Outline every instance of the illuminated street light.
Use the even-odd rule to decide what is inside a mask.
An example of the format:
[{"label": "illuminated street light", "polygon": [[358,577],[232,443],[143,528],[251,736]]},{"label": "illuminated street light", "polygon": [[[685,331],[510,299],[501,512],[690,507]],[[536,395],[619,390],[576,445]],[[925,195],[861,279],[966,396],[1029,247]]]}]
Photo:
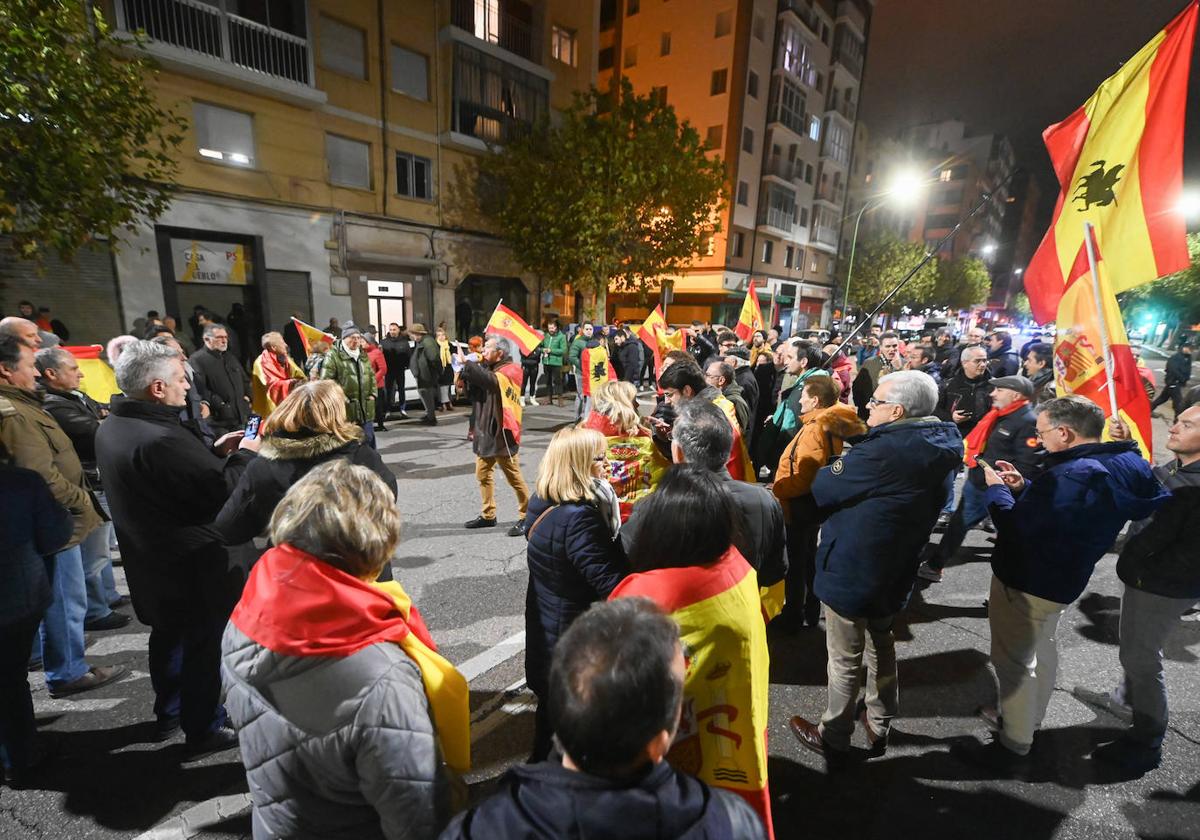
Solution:
[{"label": "illuminated street light", "polygon": [[1190,189],[1183,192],[1176,206],[1176,212],[1191,222],[1200,219],[1200,190]]},{"label": "illuminated street light", "polygon": [[996,251],[996,244],[989,242],[983,245],[980,250],[981,254],[986,257],[992,256]]},{"label": "illuminated street light", "polygon": [[874,209],[889,201],[901,207],[911,206],[924,190],[929,179],[917,170],[906,168],[897,171],[890,181],[887,190],[867,199],[857,214],[852,236],[846,276],[842,312],[843,320],[848,312],[848,297],[855,256],[858,231],[863,216],[869,208]]}]

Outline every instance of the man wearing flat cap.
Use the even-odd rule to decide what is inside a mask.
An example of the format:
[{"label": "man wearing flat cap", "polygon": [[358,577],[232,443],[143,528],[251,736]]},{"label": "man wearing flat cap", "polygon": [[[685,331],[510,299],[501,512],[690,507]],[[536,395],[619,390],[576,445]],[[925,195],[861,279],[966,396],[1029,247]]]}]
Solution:
[{"label": "man wearing flat cap", "polygon": [[363,428],[366,440],[374,449],[375,445],[374,421],[376,393],[376,382],[373,368],[365,351],[366,340],[360,329],[352,323],[348,323],[341,331],[341,339],[336,342],[327,355],[321,369],[321,378],[335,380],[345,392],[348,419]]},{"label": "man wearing flat cap", "polygon": [[438,399],[438,382],[443,369],[440,348],[435,338],[430,335],[422,323],[413,323],[408,330],[414,343],[409,363],[410,370],[417,382],[418,392],[425,409],[425,415],[420,422],[424,425],[437,425],[436,410]]},{"label": "man wearing flat cap", "polygon": [[964,462],[968,470],[967,480],[964,484],[962,497],[939,544],[930,547],[918,573],[921,578],[933,582],[941,581],[944,567],[961,546],[968,531],[988,515],[984,471],[979,462],[981,458],[990,463],[1005,461],[1012,463],[1024,476],[1035,477],[1040,471],[1040,462],[1044,453],[1037,437],[1036,416],[1032,404],[1035,389],[1032,381],[1022,375],[1013,375],[990,379],[992,408],[977,423],[964,440]]}]

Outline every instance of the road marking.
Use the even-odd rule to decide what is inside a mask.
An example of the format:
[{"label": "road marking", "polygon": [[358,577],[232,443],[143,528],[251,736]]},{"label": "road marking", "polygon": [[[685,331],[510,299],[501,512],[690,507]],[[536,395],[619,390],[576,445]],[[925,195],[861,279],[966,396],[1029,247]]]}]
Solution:
[{"label": "road marking", "polygon": [[468,682],[472,682],[478,677],[514,656],[523,650],[525,645],[525,631],[520,631],[487,650],[469,659],[456,667]]},{"label": "road marking", "polygon": [[177,816],[139,835],[135,840],[185,840],[201,834],[207,828],[247,813],[251,810],[251,799],[249,793],[242,793],[211,798],[190,808]]},{"label": "road marking", "polygon": [[97,639],[86,649],[86,655],[95,657],[127,652],[143,652],[148,650],[150,634],[134,632],[110,636]]}]

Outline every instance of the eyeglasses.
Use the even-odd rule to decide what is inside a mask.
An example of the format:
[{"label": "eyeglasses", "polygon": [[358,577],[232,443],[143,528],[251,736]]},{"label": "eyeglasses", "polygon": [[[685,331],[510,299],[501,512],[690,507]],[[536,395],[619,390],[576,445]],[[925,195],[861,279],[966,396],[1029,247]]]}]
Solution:
[{"label": "eyeglasses", "polygon": [[1060,425],[1057,425],[1044,430],[1035,428],[1035,432],[1036,438],[1040,440],[1044,438],[1044,435],[1048,433],[1057,429],[1064,428]]},{"label": "eyeglasses", "polygon": [[898,404],[892,401],[882,400],[873,397],[868,400],[867,404],[869,408],[873,408],[879,405],[891,404],[893,405]]}]

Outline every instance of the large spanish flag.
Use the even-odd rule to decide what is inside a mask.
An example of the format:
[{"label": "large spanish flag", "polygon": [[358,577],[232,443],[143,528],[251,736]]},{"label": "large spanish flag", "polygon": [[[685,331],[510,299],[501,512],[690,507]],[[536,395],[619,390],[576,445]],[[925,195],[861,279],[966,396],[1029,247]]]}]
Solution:
[{"label": "large spanish flag", "polygon": [[306,355],[311,354],[311,345],[316,342],[324,340],[332,344],[336,337],[294,317],[291,320],[296,328],[305,351]]},{"label": "large spanish flag", "polygon": [[1099,88],[1090,99],[1067,119],[1046,129],[1043,136],[1061,187],[1051,226],[1023,276],[1034,318],[1043,323],[1054,320],[1083,240],[1083,222],[1091,222],[1105,247],[1112,292],[1118,293],[1188,267],[1184,217],[1175,210],[1182,193],[1183,134],[1189,68],[1199,6],[1195,0]]},{"label": "large spanish flag", "polygon": [[265,420],[287,396],[295,385],[305,380],[305,372],[288,356],[280,357],[268,348],[253,362],[251,374],[252,398],[252,410]]},{"label": "large spanish flag", "polygon": [[591,396],[604,382],[616,379],[615,370],[610,361],[607,349],[601,344],[595,347],[585,348],[581,355],[581,363],[583,375],[583,392],[585,396]]},{"label": "large spanish flag", "polygon": [[657,305],[638,328],[637,333],[644,343],[654,352],[657,360],[660,354],[658,337],[661,332],[665,332],[667,324],[660,305]]},{"label": "large spanish flag", "polygon": [[[1108,261],[1102,258],[1099,241],[1093,243],[1098,282],[1093,281],[1084,242],[1069,274],[1069,283],[1058,306],[1054,366],[1058,393],[1084,396],[1102,408],[1106,416],[1111,416],[1114,395],[1118,415],[1137,441],[1144,457],[1151,461],[1152,431],[1150,403],[1131,351],[1119,307],[1109,279]],[[1104,356],[1103,333],[1107,333],[1114,377],[1110,384]]]},{"label": "large spanish flag", "polygon": [[486,326],[486,332],[504,337],[514,342],[519,347],[521,354],[528,355],[542,342],[543,334],[530,326],[516,313],[501,303],[498,303]]},{"label": "large spanish flag", "polygon": [[667,759],[677,769],[744,797],[761,816],[769,836],[773,836],[768,780],[766,729],[768,720],[769,656],[756,572],[733,546],[708,567],[664,568],[630,575],[615,588],[609,598],[646,597],[654,601],[678,623],[686,662],[683,705],[679,727]]},{"label": "large spanish flag", "polygon": [[83,376],[78,389],[95,401],[107,405],[113,396],[122,393],[116,383],[114,371],[103,359],[104,349],[101,345],[90,345],[86,346],[66,346],[62,348],[75,357]]},{"label": "large spanish flag", "polygon": [[735,334],[743,341],[749,341],[755,331],[762,330],[764,326],[762,313],[755,286],[754,278],[750,278],[745,299],[741,311],[738,322],[734,329]]},{"label": "large spanish flag", "polygon": [[521,437],[522,407],[520,398],[523,384],[523,373],[521,365],[514,361],[500,366],[494,371],[498,382],[502,406],[502,427],[509,431],[515,443],[519,445]]}]

